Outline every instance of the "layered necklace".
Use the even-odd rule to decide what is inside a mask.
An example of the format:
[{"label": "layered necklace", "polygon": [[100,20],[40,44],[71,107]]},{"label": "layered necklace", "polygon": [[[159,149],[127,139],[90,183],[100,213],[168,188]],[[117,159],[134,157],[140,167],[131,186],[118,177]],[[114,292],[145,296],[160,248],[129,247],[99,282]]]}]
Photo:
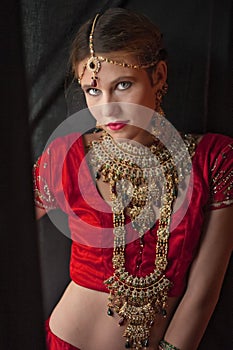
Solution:
[{"label": "layered necklace", "polygon": [[[165,271],[168,263],[168,243],[170,232],[170,224],[174,203],[177,196],[179,181],[178,171],[174,159],[168,149],[156,138],[151,146],[147,147],[130,142],[122,142],[116,141],[108,134],[104,132],[100,138],[91,142],[89,156],[90,165],[94,168],[97,178],[101,178],[103,182],[110,183],[111,206],[113,215],[113,225],[114,243],[112,260],[114,273],[104,282],[109,290],[108,315],[112,316],[115,311],[120,317],[119,325],[125,324],[124,338],[126,338],[125,347],[139,350],[149,346],[150,330],[158,313],[166,316],[167,299],[171,283],[165,275]],[[138,232],[139,238],[142,242],[143,235],[154,226],[156,219],[155,206],[159,207],[159,215],[157,237],[155,244],[155,263],[153,272],[143,277],[131,275],[125,268],[126,224],[126,213],[130,216],[132,227]]]}]

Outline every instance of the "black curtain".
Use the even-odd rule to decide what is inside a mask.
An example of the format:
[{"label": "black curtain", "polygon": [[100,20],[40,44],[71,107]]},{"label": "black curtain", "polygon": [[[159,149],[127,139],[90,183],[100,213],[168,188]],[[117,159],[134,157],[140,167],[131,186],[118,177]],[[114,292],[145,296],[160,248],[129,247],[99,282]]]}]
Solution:
[{"label": "black curtain", "polygon": [[1,41],[0,67],[1,85],[1,145],[0,149],[1,153],[0,187],[1,199],[0,222],[1,237],[0,250],[0,349],[15,350],[44,350],[43,320],[38,246],[34,216],[31,174],[31,165],[30,138],[28,118],[27,95],[23,57],[22,35],[20,19],[20,4],[16,1],[1,1],[0,37]]},{"label": "black curtain", "polygon": [[71,91],[65,100],[64,93],[64,86],[68,69],[68,57],[70,44],[75,32],[85,20],[93,16],[103,8],[120,6],[130,8],[145,14],[157,23],[164,35],[164,40],[169,52],[169,91],[164,103],[165,110],[167,117],[179,130],[202,133],[209,131],[233,135],[233,118],[232,114],[233,100],[233,75],[232,71],[233,53],[233,39],[232,26],[233,6],[231,0],[224,0],[220,2],[216,0],[180,0],[179,3],[169,0],[147,1],[133,0],[97,1],[93,3],[83,0],[62,0],[38,1],[22,0],[22,16],[24,27],[24,41],[25,45],[27,74],[30,93],[30,118],[35,158],[40,153],[51,132],[69,115],[81,109],[85,106],[82,94],[78,91]]},{"label": "black curtain", "polygon": [[[55,228],[46,217],[40,221],[37,235],[34,219],[32,200],[31,168],[32,164],[42,151],[50,135],[57,126],[70,115],[86,107],[83,97],[79,89],[71,90],[65,97],[64,89],[67,78],[68,66],[68,55],[71,41],[76,31],[84,21],[103,8],[122,6],[142,12],[150,17],[162,30],[169,55],[169,92],[164,101],[164,106],[168,119],[180,130],[201,133],[211,131],[233,136],[233,6],[232,0],[181,0],[177,2],[170,0],[147,1],[135,0],[122,1],[46,0],[2,1],[1,28],[2,50],[1,54],[2,100],[2,124],[1,219],[2,224],[1,245],[1,315],[2,321],[0,347],[6,349],[43,349],[42,320],[48,316],[69,281],[69,257],[70,241]],[[232,292],[233,286],[232,261],[227,274],[219,303],[199,350],[210,349],[233,348],[233,339],[232,335],[233,319]],[[43,293],[43,308],[41,298],[41,289]],[[38,250],[40,259],[40,267],[38,261]],[[39,248],[37,240],[39,234]]]}]

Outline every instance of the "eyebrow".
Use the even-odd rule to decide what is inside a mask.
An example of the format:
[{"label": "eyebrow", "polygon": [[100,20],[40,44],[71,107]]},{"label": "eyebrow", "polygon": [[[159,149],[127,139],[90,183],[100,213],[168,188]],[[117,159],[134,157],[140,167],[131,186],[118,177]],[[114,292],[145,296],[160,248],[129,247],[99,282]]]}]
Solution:
[{"label": "eyebrow", "polygon": [[131,80],[135,81],[137,79],[133,76],[131,75],[124,75],[126,76],[121,76],[112,81],[111,84],[115,84],[114,85],[122,81],[129,80]]},{"label": "eyebrow", "polygon": [[[134,81],[137,79],[134,76],[130,75],[124,75],[126,76],[121,76],[110,82],[111,85],[115,85],[120,82],[128,80],[132,80]],[[85,90],[89,88],[93,88],[94,87],[90,85],[92,84],[86,84],[82,86],[82,89]],[[97,89],[98,89],[98,87],[94,88]]]}]

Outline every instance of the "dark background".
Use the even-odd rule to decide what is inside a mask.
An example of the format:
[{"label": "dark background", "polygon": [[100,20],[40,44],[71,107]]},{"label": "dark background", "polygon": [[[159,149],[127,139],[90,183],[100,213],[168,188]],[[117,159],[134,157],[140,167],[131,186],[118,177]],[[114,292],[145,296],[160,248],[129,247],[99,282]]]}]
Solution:
[{"label": "dark background", "polygon": [[[1,233],[0,256],[0,349],[15,350],[44,350],[43,322],[59,298],[69,280],[68,264],[70,241],[55,228],[45,216],[36,228],[34,218],[31,173],[31,166],[43,149],[48,138],[55,128],[70,115],[86,106],[80,91],[71,90],[65,98],[64,87],[67,79],[69,50],[71,41],[79,26],[87,19],[103,8],[120,6],[138,10],[149,16],[160,28],[164,35],[165,43],[169,53],[169,92],[165,99],[164,107],[167,117],[179,130],[202,133],[210,131],[233,136],[233,4],[231,0],[172,0],[142,1],[138,0],[120,1],[37,0],[2,0],[0,13],[1,63],[1,169],[0,176],[1,206],[0,223]],[[232,303],[233,277],[233,266],[231,261],[225,281],[220,300],[199,350],[233,349],[233,308]]]}]

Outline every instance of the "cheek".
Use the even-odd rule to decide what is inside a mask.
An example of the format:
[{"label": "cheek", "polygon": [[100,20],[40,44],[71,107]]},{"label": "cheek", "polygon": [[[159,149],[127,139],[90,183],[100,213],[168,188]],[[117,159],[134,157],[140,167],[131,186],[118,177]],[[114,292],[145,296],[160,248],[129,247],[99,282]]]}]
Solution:
[{"label": "cheek", "polygon": [[145,102],[145,105],[150,108],[154,109],[155,107],[155,94],[152,90],[150,86],[150,89],[144,91],[142,100],[146,101]]},{"label": "cheek", "polygon": [[154,113],[154,109],[149,106],[146,105],[138,102],[139,103],[127,103],[123,104],[123,113],[130,122],[130,124],[140,128],[147,128],[147,127],[150,123],[152,117]]},{"label": "cheek", "polygon": [[97,105],[96,104],[96,102],[93,97],[89,96],[88,94],[84,94],[84,95],[86,102],[87,106],[90,107]]},{"label": "cheek", "polygon": [[97,104],[91,103],[93,104],[87,104],[90,112],[96,121],[98,125],[101,125],[102,115],[101,108],[97,108],[99,107],[95,105]]},{"label": "cheek", "polygon": [[155,108],[155,94],[151,86],[146,85],[142,88],[141,88],[137,91],[130,97],[132,102],[143,106],[151,108],[154,110]]},{"label": "cheek", "polygon": [[98,99],[97,97],[93,97],[88,95],[85,95],[86,103],[89,110],[92,115],[97,121],[97,123],[101,121],[100,120],[102,116],[102,110],[101,105],[98,101]]}]

